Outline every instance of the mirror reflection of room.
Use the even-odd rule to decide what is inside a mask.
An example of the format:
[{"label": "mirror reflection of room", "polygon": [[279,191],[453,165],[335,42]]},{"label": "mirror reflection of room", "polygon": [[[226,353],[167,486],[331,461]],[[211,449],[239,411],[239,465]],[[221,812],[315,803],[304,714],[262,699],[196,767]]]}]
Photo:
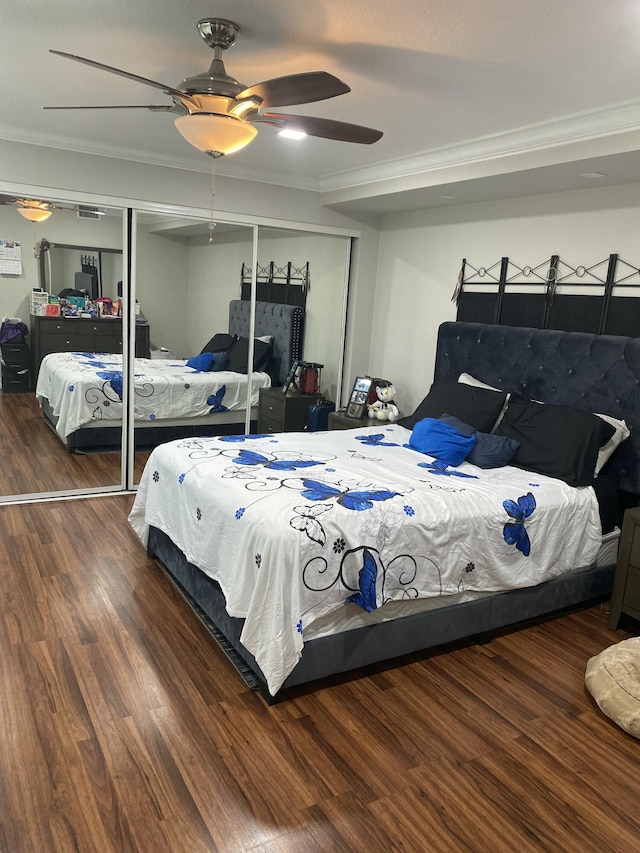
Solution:
[{"label": "mirror reflection of room", "polygon": [[[108,298],[114,306],[121,297],[122,267],[122,211],[110,211],[110,215],[86,224],[69,213],[71,223],[57,223],[53,217],[45,224],[17,223],[28,230],[20,235],[28,250],[28,270],[13,302],[6,304],[6,315],[22,315],[29,327],[31,377],[29,393],[24,396],[35,433],[49,444],[45,455],[52,460],[50,465],[33,464],[18,485],[0,482],[0,493],[7,495],[114,486],[120,482],[121,419],[81,425],[70,438],[53,432],[54,417],[43,431],[50,403],[44,399],[44,411],[34,397],[42,357],[52,352],[122,350],[104,341],[121,325],[112,323],[115,315],[85,316],[79,293],[90,302]],[[136,357],[151,359],[143,372],[146,377],[156,375],[162,362],[183,368],[186,361],[199,355],[216,334],[229,334],[231,304],[241,299],[241,271],[252,264],[254,227],[218,222],[212,236],[209,219],[137,211],[135,256],[132,260],[135,272],[138,321],[135,328]],[[259,265],[271,263],[307,267],[309,275],[301,348],[295,357],[322,364],[320,394],[334,400],[340,383],[347,275],[350,239],[286,229],[258,228]],[[293,359],[290,353],[273,374],[253,370],[251,392],[245,375],[244,399],[235,402],[227,389],[225,400],[232,404],[221,419],[232,423],[233,431],[244,432],[247,411],[250,431],[257,431],[260,387],[279,387]],[[136,444],[134,482],[137,482],[150,447],[174,437],[175,422],[166,430],[145,389],[134,410]],[[101,341],[46,335],[43,346],[42,330],[52,323],[96,320],[92,327],[106,338]],[[41,288],[47,298],[49,316],[32,313],[33,288]],[[214,400],[214,392],[208,394],[207,417],[220,417],[226,402]],[[107,409],[101,399],[91,410],[111,416],[118,404],[118,388]],[[238,334],[248,336],[248,306],[243,306]],[[57,317],[56,297],[66,307]],[[16,212],[0,208],[0,216],[6,217]],[[0,417],[6,418],[8,394]],[[145,387],[154,388],[154,378]],[[189,424],[196,431],[201,424]],[[13,408],[20,399],[15,394]]]},{"label": "mirror reflection of room", "polygon": [[[13,461],[0,469],[0,499],[7,497],[117,487],[121,482],[120,455],[118,451],[102,458],[71,456],[45,420],[35,394],[39,366],[46,349],[52,351],[76,346],[70,336],[54,335],[40,334],[44,329],[35,327],[42,322],[60,323],[63,318],[59,314],[58,293],[66,287],[74,288],[76,271],[82,273],[82,254],[94,258],[103,287],[116,287],[122,276],[122,210],[100,207],[102,215],[92,218],[80,217],[77,205],[54,211],[44,222],[25,221],[10,203],[0,207],[0,238],[19,243],[21,250],[20,269],[11,275],[0,274],[0,316],[5,320],[16,320],[25,325],[24,347],[27,357],[14,361],[18,356],[17,347],[8,341],[2,345],[3,379],[0,401],[0,437],[5,458]],[[121,350],[121,336],[113,325],[107,338],[112,340],[112,348]],[[89,350],[96,336],[76,334],[76,342]],[[42,246],[75,246],[74,250],[55,249],[42,253]],[[57,277],[46,281],[42,278],[43,270]],[[43,311],[42,315],[33,314],[38,302]],[[36,297],[41,288],[45,299]],[[48,307],[50,292],[53,297],[52,305]],[[50,256],[45,266],[43,254]]]}]

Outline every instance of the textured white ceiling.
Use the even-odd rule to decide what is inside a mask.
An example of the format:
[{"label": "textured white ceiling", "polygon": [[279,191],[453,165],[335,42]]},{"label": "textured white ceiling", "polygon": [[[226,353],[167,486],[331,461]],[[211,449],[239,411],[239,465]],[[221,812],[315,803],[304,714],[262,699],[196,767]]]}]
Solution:
[{"label": "textured white ceiling", "polygon": [[[481,199],[488,193],[514,194],[546,185],[545,175],[553,175],[552,187],[593,185],[581,173],[601,169],[605,182],[637,180],[640,173],[635,153],[640,146],[640,5],[637,0],[416,0],[214,0],[109,0],[100,4],[79,0],[3,0],[0,30],[0,137],[209,171],[210,159],[189,146],[174,128],[171,115],[144,111],[43,111],[42,105],[171,103],[168,97],[149,87],[54,56],[49,48],[82,55],[176,87],[184,77],[206,70],[213,55],[194,27],[199,18],[217,16],[238,22],[243,35],[224,57],[227,72],[247,85],[277,76],[311,70],[328,70],[352,86],[349,95],[285,110],[363,124],[384,130],[382,141],[365,146],[308,138],[300,144],[281,139],[272,128],[262,127],[256,140],[245,150],[218,163],[220,173],[324,190],[328,203],[381,211]],[[618,157],[615,179],[606,174],[607,162]]]}]

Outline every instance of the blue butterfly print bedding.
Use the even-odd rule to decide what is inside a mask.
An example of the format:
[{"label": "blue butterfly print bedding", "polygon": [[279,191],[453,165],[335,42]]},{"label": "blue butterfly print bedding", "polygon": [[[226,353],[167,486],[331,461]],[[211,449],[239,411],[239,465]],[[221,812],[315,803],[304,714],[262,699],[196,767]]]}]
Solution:
[{"label": "blue butterfly print bedding", "polygon": [[327,619],[340,617],[343,612],[376,618],[386,605],[407,606],[419,599],[448,597],[531,586],[592,561],[601,541],[597,502],[591,488],[581,489],[513,467],[483,470],[464,462],[455,469],[405,447],[410,432],[397,424],[311,433],[304,432],[166,443],[155,449],[147,461],[129,520],[144,543],[150,524],[166,532],[195,565],[221,585],[229,614],[244,619],[241,641],[261,667],[271,692],[276,693],[298,661],[306,640]]},{"label": "blue butterfly print bedding", "polygon": [[[199,373],[187,367],[185,360],[134,359],[134,415],[137,424],[168,419],[205,418],[219,413],[238,411],[238,421],[244,421],[248,376],[227,371]],[[65,439],[74,431],[95,421],[120,421],[122,416],[123,383],[121,354],[65,353],[48,354],[43,361],[38,374],[36,395],[41,405],[46,400],[58,418],[56,430]],[[265,387],[271,382],[265,373],[255,373],[252,377],[252,405],[257,405],[260,387]]]}]

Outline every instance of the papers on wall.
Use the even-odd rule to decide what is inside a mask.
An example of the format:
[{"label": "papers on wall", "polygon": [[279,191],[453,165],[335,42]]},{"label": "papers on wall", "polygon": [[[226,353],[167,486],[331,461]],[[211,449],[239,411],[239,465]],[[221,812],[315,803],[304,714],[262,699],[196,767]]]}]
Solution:
[{"label": "papers on wall", "polygon": [[0,239],[0,275],[18,275],[22,274],[21,246],[21,242],[17,241]]}]

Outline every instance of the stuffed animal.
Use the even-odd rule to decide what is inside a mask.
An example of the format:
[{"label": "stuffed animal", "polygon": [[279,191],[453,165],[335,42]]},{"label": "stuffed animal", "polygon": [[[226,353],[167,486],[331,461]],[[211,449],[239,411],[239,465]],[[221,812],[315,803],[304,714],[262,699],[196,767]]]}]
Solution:
[{"label": "stuffed animal", "polygon": [[377,400],[367,406],[369,418],[384,421],[394,422],[399,417],[399,410],[393,401],[395,393],[395,388],[391,382],[384,380],[377,380],[375,387]]}]

